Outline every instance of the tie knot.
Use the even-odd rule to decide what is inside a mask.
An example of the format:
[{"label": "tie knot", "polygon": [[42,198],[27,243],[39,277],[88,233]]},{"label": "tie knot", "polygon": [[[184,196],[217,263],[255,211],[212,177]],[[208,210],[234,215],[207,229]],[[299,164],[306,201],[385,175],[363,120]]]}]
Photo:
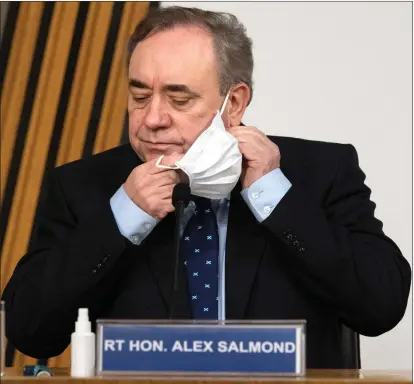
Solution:
[{"label": "tie knot", "polygon": [[211,201],[208,199],[203,197],[193,196],[192,195],[192,199],[195,204],[197,208],[197,209],[202,210],[210,209],[211,207]]}]

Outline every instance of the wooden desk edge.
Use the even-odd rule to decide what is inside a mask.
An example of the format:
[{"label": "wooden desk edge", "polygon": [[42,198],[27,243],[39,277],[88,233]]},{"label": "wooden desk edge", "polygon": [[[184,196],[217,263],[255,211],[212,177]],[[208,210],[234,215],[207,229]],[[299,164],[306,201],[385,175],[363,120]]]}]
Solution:
[{"label": "wooden desk edge", "polygon": [[308,370],[306,377],[272,377],[266,378],[234,377],[213,377],[209,376],[201,377],[167,377],[163,376],[151,377],[131,377],[127,376],[105,377],[94,377],[86,379],[78,378],[73,378],[69,376],[69,370],[60,368],[52,369],[56,375],[52,377],[25,377],[14,368],[6,368],[5,375],[0,380],[4,383],[22,384],[31,381],[41,384],[50,384],[53,382],[69,381],[77,384],[94,382],[116,384],[178,384],[182,383],[189,384],[201,384],[207,382],[210,384],[247,383],[251,383],[258,384],[262,383],[291,384],[294,382],[300,383],[327,384],[353,384],[357,383],[366,384],[382,384],[386,383],[395,384],[404,384],[413,383],[412,371],[351,370]]}]

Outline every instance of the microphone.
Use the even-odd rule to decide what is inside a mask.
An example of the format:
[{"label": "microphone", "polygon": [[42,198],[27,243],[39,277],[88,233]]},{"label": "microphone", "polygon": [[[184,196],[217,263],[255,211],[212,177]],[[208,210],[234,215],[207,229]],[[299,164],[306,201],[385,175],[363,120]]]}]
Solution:
[{"label": "microphone", "polygon": [[190,188],[188,184],[180,183],[175,185],[172,196],[172,203],[175,208],[175,215],[176,219],[175,224],[174,247],[173,270],[173,275],[172,286],[169,310],[169,319],[172,319],[174,315],[176,297],[178,290],[178,275],[179,261],[180,239],[180,230],[183,211],[188,204],[190,199]]}]

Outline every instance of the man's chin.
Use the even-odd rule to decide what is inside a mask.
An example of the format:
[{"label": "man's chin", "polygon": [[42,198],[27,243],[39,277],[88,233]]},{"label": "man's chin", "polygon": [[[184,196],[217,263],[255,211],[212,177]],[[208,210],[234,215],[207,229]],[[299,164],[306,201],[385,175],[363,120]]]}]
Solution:
[{"label": "man's chin", "polygon": [[157,160],[160,156],[164,155],[168,155],[167,154],[166,152],[157,150],[158,151],[147,151],[149,150],[143,151],[144,150],[134,148],[134,150],[137,154],[140,159],[144,162],[148,162],[153,160]]},{"label": "man's chin", "polygon": [[158,159],[162,154],[147,154],[145,155],[144,155],[142,160],[145,162],[153,161],[154,159],[154,161]]},{"label": "man's chin", "polygon": [[143,162],[156,161],[159,157],[163,155],[166,157],[183,158],[185,151],[181,146],[172,144],[149,144],[142,141],[138,143],[131,143],[132,147],[139,157]]},{"label": "man's chin", "polygon": [[177,160],[181,159],[184,155],[176,151],[165,151],[167,152],[159,151],[150,151],[152,152],[147,152],[145,153],[141,156],[140,157],[144,162],[155,161],[159,159],[162,155],[164,157],[163,162],[164,164],[164,161],[169,160],[166,162],[174,162]]}]

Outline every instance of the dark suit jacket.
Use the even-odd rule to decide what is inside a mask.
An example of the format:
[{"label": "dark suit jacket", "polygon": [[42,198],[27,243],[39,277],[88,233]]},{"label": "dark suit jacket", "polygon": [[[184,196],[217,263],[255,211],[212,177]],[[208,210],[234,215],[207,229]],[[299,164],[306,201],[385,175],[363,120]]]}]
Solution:
[{"label": "dark suit jacket", "polygon": [[[267,219],[259,224],[241,197],[239,184],[232,192],[227,237],[226,262],[226,314],[228,319],[305,319],[307,323],[307,368],[342,368],[343,362],[340,345],[342,323],[362,335],[377,336],[393,328],[401,319],[405,311],[411,280],[411,268],[395,244],[383,234],[381,222],[374,217],[374,203],[370,201],[370,189],[363,184],[365,176],[359,167],[356,151],[352,146],[278,137],[270,137],[279,146],[282,156],[281,168],[293,186]],[[33,247],[20,261],[4,293],[7,313],[7,337],[21,352],[34,357],[49,357],[60,354],[68,346],[79,307],[89,307],[92,320],[103,318],[164,319],[168,316],[172,271],[172,255],[174,228],[174,215],[167,216],[138,247],[120,235],[110,208],[109,200],[140,161],[130,146],[126,145],[58,168],[52,173],[36,226],[36,237]],[[190,302],[182,269],[177,311],[177,318],[191,318]]]}]

